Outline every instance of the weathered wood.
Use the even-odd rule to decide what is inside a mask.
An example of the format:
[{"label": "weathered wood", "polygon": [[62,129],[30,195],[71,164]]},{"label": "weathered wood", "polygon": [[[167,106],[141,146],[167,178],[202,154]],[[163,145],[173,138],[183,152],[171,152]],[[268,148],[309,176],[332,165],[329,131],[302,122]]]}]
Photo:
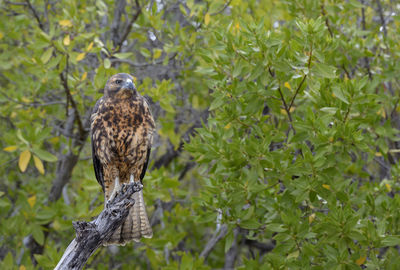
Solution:
[{"label": "weathered wood", "polygon": [[61,259],[55,268],[56,270],[67,269],[82,269],[93,252],[112,236],[113,233],[123,222],[127,216],[130,208],[135,203],[132,198],[132,194],[141,190],[143,185],[135,183],[134,184],[124,185],[121,192],[111,201],[107,203],[104,209],[96,219],[90,222],[73,222],[73,225],[76,231],[76,238],[70,243]]}]

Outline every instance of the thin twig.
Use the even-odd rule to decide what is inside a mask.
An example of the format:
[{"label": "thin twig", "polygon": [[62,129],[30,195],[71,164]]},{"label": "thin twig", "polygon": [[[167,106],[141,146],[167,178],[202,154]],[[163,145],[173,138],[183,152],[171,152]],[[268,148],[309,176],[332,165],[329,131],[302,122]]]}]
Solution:
[{"label": "thin twig", "polygon": [[26,3],[18,2],[4,1],[4,3],[10,5],[22,6],[26,6],[29,4]]},{"label": "thin twig", "polygon": [[[290,111],[291,108],[295,100],[295,99],[307,77],[307,75],[306,73],[303,77],[303,78],[296,90],[294,96],[293,96],[289,105],[288,110]],[[309,58],[307,62],[307,65],[309,71],[311,67],[311,63],[313,54],[313,43],[311,43],[310,54],[309,53]]]},{"label": "thin twig", "polygon": [[302,80],[296,90],[295,94],[292,99],[289,105],[289,108],[288,108],[290,112],[290,110],[294,102],[296,97],[304,82],[307,76],[307,75],[308,74],[304,75]]},{"label": "thin twig", "polygon": [[[74,109],[75,119],[78,123],[79,133],[81,137],[85,134],[85,130],[82,123],[77,106],[71,93],[68,83],[69,63],[69,56],[67,55],[66,61],[65,76],[62,71],[60,74],[60,78],[62,82],[67,98],[67,107],[70,103],[73,109]],[[68,112],[68,106],[67,108],[67,114]]]},{"label": "thin twig", "polygon": [[125,10],[126,2],[125,0],[119,0],[115,2],[114,12],[114,16],[113,20],[111,24],[110,30],[112,35],[111,39],[112,39],[114,46],[117,46],[119,43],[119,37],[121,18],[123,11]]},{"label": "thin twig", "polygon": [[[285,110],[288,116],[289,120],[290,124],[289,122],[290,129],[292,129],[295,135],[296,133],[296,131],[293,126],[293,123],[291,115],[289,106],[287,105],[286,100],[285,100],[282,92],[280,86],[278,87],[278,91],[280,95],[280,99],[282,102]],[[273,78],[275,77],[275,73],[272,71],[270,67],[268,67],[268,71]],[[291,107],[294,101],[295,95],[291,102]],[[300,89],[301,85],[299,85],[298,90]],[[302,79],[305,80],[305,77]],[[297,95],[297,94],[298,93],[294,94]]]},{"label": "thin twig", "polygon": [[342,67],[344,71],[348,78],[349,79],[351,79],[351,77],[350,73],[349,73],[343,63]]},{"label": "thin twig", "polygon": [[374,160],[381,166],[386,170],[389,171],[392,169],[383,162],[383,161],[378,158],[375,157]]},{"label": "thin twig", "polygon": [[343,120],[343,122],[344,124],[347,120],[350,113],[351,108],[352,104],[353,103],[350,103],[347,109],[345,116]]},{"label": "thin twig", "polygon": [[128,23],[127,27],[124,33],[119,41],[117,45],[117,52],[119,52],[123,43],[127,38],[132,28],[133,23],[137,20],[142,11],[142,7],[140,5],[138,0],[135,0],[136,6],[137,11],[136,12]]},{"label": "thin twig", "polygon": [[45,24],[46,31],[48,31],[49,25],[48,10],[50,4],[48,0],[46,0],[45,2],[44,0],[43,7],[43,17],[44,15],[46,26]]},{"label": "thin twig", "polygon": [[[133,62],[133,61],[128,59],[110,58],[110,60],[113,64],[114,62],[119,63],[125,63],[131,65],[132,67],[136,67],[139,68],[162,64],[164,61],[164,59],[150,63],[139,63]],[[174,59],[176,57],[177,53],[173,53],[169,58],[169,61]]]},{"label": "thin twig", "polygon": [[28,103],[19,101],[10,97],[5,92],[1,91],[0,90],[0,94],[1,94],[8,100],[17,104],[23,105],[24,106],[35,107],[39,107],[53,105],[65,104],[65,102],[63,101],[51,101],[43,103],[35,102]]},{"label": "thin twig", "polygon": [[321,12],[325,19],[325,23],[327,27],[329,33],[331,37],[333,37],[333,33],[330,26],[327,14],[325,10],[324,4],[322,1],[321,6]]},{"label": "thin twig", "polygon": [[210,14],[212,16],[214,16],[221,13],[229,6],[232,1],[233,0],[230,0],[225,3],[225,4],[221,9],[221,10],[215,12]]},{"label": "thin twig", "polygon": [[26,0],[26,2],[29,8],[32,12],[39,26],[42,31],[45,31],[44,26],[40,19],[38,14],[34,7],[32,6],[29,0]]},{"label": "thin twig", "polygon": [[383,31],[385,38],[387,35],[387,31],[386,24],[384,16],[383,11],[380,0],[376,0],[378,8],[378,11],[380,19],[382,25]]},{"label": "thin twig", "polygon": [[[369,58],[366,55],[364,58],[365,64],[367,71],[369,79],[372,80],[372,74],[370,68]],[[365,13],[365,9],[363,6],[361,9],[361,13],[362,19],[361,17],[362,30],[365,31],[366,29]],[[361,0],[361,4],[364,5],[364,0]],[[363,38],[365,39],[366,37],[364,34]]]},{"label": "thin twig", "polygon": [[283,104],[285,110],[288,116],[290,122],[289,125],[291,129],[292,129],[295,134],[296,134],[296,132],[293,126],[293,123],[290,111],[288,106],[285,100],[282,92],[280,86],[278,88],[279,95],[280,93],[281,100]]}]

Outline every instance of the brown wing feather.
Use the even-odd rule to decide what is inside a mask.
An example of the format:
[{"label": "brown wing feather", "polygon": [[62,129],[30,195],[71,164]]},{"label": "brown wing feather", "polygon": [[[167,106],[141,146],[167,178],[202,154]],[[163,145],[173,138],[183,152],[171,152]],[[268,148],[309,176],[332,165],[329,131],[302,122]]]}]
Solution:
[{"label": "brown wing feather", "polygon": [[104,178],[103,167],[99,159],[95,153],[95,147],[93,141],[93,137],[92,139],[92,156],[94,169],[96,178],[99,184],[101,185],[103,192],[105,191],[104,182]]},{"label": "brown wing feather", "polygon": [[[105,191],[104,182],[104,174],[103,167],[100,161],[100,160],[96,154],[96,147],[94,141],[93,134],[91,134],[91,140],[92,156],[94,169],[96,178],[99,184],[101,185],[103,192]],[[98,112],[100,104],[103,102],[103,98],[102,98],[97,101],[93,110],[91,118],[91,122],[93,122]]]},{"label": "brown wing feather", "polygon": [[147,150],[147,154],[145,163],[144,163],[142,171],[140,177],[140,181],[142,182],[144,177],[147,170],[149,159],[151,150],[150,146]]}]

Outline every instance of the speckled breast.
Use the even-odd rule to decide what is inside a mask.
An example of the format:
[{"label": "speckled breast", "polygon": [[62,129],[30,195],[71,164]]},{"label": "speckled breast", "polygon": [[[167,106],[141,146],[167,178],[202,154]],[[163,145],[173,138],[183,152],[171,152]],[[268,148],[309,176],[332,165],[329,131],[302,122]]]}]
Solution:
[{"label": "speckled breast", "polygon": [[[114,162],[128,163],[133,164],[141,155],[142,149],[147,148],[147,145],[151,143],[148,139],[147,129],[145,128],[146,124],[146,120],[145,105],[143,99],[128,99],[122,100],[105,101],[99,109],[100,119],[100,123],[94,123],[99,124],[96,133],[98,130],[101,143],[99,150],[103,150],[105,163]],[[100,160],[103,155],[99,154]]]}]

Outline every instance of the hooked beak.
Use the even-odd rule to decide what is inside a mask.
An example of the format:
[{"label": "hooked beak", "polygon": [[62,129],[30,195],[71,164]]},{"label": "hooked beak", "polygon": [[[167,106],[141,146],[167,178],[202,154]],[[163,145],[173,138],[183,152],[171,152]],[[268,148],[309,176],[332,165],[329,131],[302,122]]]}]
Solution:
[{"label": "hooked beak", "polygon": [[124,83],[123,88],[128,90],[135,91],[136,89],[135,84],[131,81],[133,80],[128,79],[130,80],[128,80]]}]

